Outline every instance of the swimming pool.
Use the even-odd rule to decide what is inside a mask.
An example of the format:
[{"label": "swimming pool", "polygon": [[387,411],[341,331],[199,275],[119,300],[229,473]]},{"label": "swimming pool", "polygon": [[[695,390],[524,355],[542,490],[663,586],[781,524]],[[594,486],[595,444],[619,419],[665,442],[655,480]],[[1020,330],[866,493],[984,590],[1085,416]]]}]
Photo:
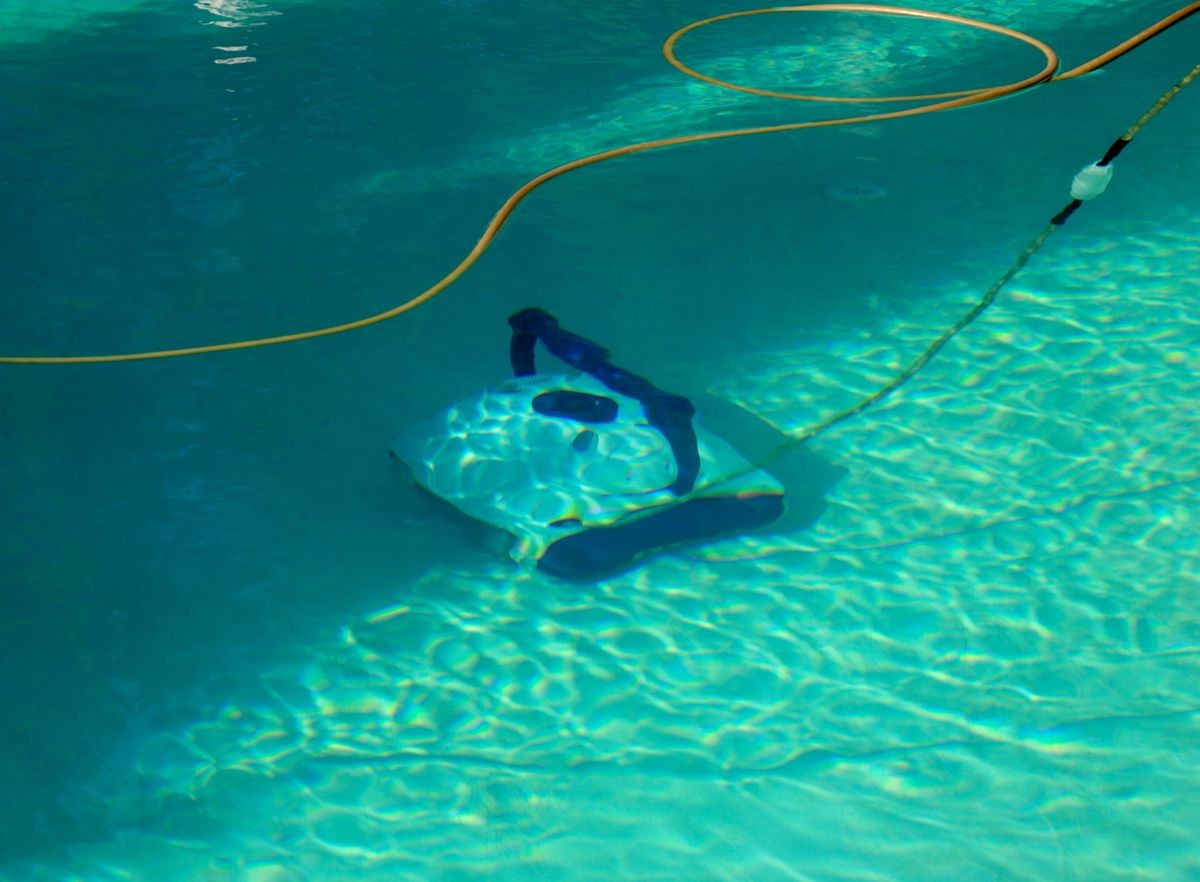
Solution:
[{"label": "swimming pool", "polygon": [[[1197,828],[1198,424],[1199,92],[1187,90],[1121,155],[1111,189],[1053,237],[989,310],[900,391],[811,443],[845,472],[820,523],[669,553],[618,579],[568,586],[515,569],[392,473],[386,445],[405,423],[508,375],[505,316],[540,304],[667,387],[718,393],[794,434],[852,403],[895,373],[974,302],[1066,200],[1070,179],[1198,60],[1194,18],[1097,74],[962,111],[897,121],[698,144],[622,158],[560,178],[531,195],[480,262],[444,294],[393,322],[306,343],[164,361],[68,366],[2,365],[5,732],[0,762],[0,876],[33,880],[652,879],[855,880],[1187,879],[1200,873],[1190,830]],[[462,258],[504,198],[531,176],[576,156],[648,138],[833,115],[688,81],[661,60],[661,40],[686,23],[735,8],[709,4],[499,4],[484,2],[104,2],[79,15],[72,4],[0,4],[4,128],[2,353],[126,353],[322,327],[382,310],[434,283]],[[1033,72],[1037,53],[935,23],[830,20],[820,28],[774,15],[696,32],[683,54],[716,76],[844,90],[974,88]],[[1172,2],[1080,3],[941,3],[937,9],[991,20],[1044,38],[1072,65],[1173,11]]]}]

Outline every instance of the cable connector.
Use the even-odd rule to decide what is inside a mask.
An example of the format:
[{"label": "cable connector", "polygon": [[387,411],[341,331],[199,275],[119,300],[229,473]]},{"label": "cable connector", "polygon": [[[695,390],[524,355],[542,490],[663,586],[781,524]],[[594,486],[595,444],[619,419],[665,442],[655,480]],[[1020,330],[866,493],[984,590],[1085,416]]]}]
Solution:
[{"label": "cable connector", "polygon": [[1097,162],[1085,167],[1076,174],[1071,185],[1070,194],[1073,200],[1088,201],[1103,193],[1112,177],[1113,169],[1111,165],[1100,166]]}]

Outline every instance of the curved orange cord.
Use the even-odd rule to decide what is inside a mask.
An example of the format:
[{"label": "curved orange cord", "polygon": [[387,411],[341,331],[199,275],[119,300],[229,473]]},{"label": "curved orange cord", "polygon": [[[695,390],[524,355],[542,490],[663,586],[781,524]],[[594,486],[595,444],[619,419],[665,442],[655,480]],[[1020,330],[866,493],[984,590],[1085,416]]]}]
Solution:
[{"label": "curved orange cord", "polygon": [[[520,203],[534,190],[553,179],[580,168],[629,154],[692,143],[744,136],[882,121],[933,113],[976,104],[1011,95],[1039,84],[1081,76],[1123,55],[1200,10],[1200,0],[1196,0],[1120,44],[1069,71],[1055,75],[1060,59],[1050,46],[1029,35],[980,20],[911,8],[847,3],[838,3],[759,9],[724,14],[689,24],[669,37],[662,48],[668,61],[682,72],[710,84],[768,97],[834,103],[856,103],[932,101],[902,110],[795,123],[712,132],[650,140],[592,154],[554,167],[523,184],[504,202],[471,250],[449,273],[425,291],[388,310],[350,322],[307,331],[262,338],[173,349],[106,355],[68,356],[0,356],[0,364],[72,364],[148,360],[274,345],[342,333],[376,324],[406,313],[441,293],[465,273],[490,246]],[[703,75],[680,62],[674,52],[680,37],[701,27],[737,17],[790,12],[818,12],[876,14],[924,19],[961,25],[989,31],[1027,44],[1042,53],[1046,63],[1037,73],[1007,85],[926,95],[866,98],[802,95],[740,86]]]}]

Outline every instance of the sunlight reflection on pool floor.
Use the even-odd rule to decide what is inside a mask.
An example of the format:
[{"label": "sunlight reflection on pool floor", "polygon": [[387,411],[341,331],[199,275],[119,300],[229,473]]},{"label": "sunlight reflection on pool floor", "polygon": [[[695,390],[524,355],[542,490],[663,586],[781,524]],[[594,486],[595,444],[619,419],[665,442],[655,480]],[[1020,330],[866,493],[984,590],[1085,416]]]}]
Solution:
[{"label": "sunlight reflection on pool floor", "polygon": [[[1195,599],[1179,588],[1197,582],[1200,503],[1197,394],[1200,330],[1196,281],[1171,275],[1200,252],[1192,237],[1150,228],[1113,248],[1073,239],[1035,267],[910,384],[882,405],[814,442],[821,454],[849,468],[816,529],[792,535],[761,535],[661,557],[624,577],[586,588],[551,583],[496,561],[490,570],[448,567],[397,589],[398,603],[344,627],[337,640],[262,668],[197,721],[162,707],[149,735],[130,748],[137,783],[96,782],[112,822],[111,842],[78,847],[73,870],[33,871],[30,879],[281,882],[344,879],[908,879],[1184,878],[1200,869],[1188,843],[1200,819],[1177,798],[1197,785],[1199,731]],[[965,306],[965,291],[912,307],[887,332],[753,355],[720,391],[793,431],[886,379]]]}]

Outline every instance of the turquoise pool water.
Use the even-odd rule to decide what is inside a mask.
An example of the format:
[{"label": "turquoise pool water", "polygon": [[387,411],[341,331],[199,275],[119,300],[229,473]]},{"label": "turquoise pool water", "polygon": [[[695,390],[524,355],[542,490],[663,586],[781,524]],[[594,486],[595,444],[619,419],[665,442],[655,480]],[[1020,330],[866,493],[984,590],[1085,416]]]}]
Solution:
[{"label": "turquoise pool water", "polygon": [[[742,139],[628,157],[561,178],[531,196],[476,268],[426,307],[377,327],[306,343],[170,361],[84,366],[2,366],[0,878],[18,880],[292,882],[356,880],[1115,880],[1200,878],[1193,831],[1200,827],[1200,302],[1200,86],[1184,92],[1119,159],[1113,186],[1056,235],[984,316],[896,395],[810,445],[846,471],[813,530],[776,530],[660,556],[627,575],[585,587],[559,584],[514,568],[392,471],[386,445],[407,422],[508,375],[506,316],[541,304],[666,388],[718,394],[795,433],[883,383],[967,308],[1063,204],[1071,177],[1196,62],[1200,23],[1192,19],[1099,74],[964,111],[881,124]],[[647,138],[829,115],[691,83],[661,61],[660,41],[687,22],[736,8],[681,0],[655,4],[226,0],[73,4],[0,1],[0,285],[0,353],[99,353],[182,346],[314,328],[374,313],[432,284],[461,258],[505,197],[533,174],[582,154]],[[760,84],[903,91],[986,85],[1037,69],[1034,52],[940,25],[870,20],[805,28],[772,15],[697,33],[684,54],[713,73]],[[1074,64],[1173,11],[1172,2],[930,2],[1036,34]]]}]

